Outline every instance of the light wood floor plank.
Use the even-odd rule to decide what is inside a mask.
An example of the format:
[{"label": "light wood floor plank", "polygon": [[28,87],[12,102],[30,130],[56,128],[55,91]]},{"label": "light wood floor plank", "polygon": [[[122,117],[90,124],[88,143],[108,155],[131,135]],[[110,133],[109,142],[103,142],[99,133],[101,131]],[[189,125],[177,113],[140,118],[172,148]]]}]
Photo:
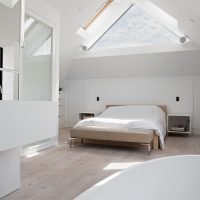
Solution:
[{"label": "light wood floor plank", "polygon": [[13,193],[8,196],[1,199],[2,200],[71,200],[84,191],[99,181],[120,170],[103,170],[109,163],[132,162],[141,162],[161,157],[174,155],[191,154],[200,154],[200,136],[194,136],[190,138],[186,137],[167,137],[165,144],[165,148],[163,151],[157,150],[152,151],[151,155],[149,157],[146,149],[137,148],[117,147],[97,145],[78,145],[70,149],[69,146],[64,143],[68,137],[68,129],[64,129],[60,131],[59,142],[59,146],[40,152],[40,154],[31,158],[22,158],[22,170],[21,170],[22,186],[20,190]]}]

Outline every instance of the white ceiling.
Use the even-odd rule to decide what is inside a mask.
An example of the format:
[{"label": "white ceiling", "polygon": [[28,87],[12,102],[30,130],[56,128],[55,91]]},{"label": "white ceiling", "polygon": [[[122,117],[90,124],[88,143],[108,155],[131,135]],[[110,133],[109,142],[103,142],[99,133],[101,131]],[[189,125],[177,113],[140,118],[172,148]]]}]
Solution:
[{"label": "white ceiling", "polygon": [[171,15],[178,20],[179,27],[180,31],[189,36],[192,41],[198,43],[200,46],[200,36],[199,38],[200,32],[200,10],[199,12],[200,6],[200,1],[198,0],[151,0],[153,3]]},{"label": "white ceiling", "polygon": [[[68,67],[72,57],[79,47],[81,43],[80,39],[75,33],[80,26],[94,13],[105,0],[48,0],[44,0],[60,12],[61,16],[61,45],[60,50],[61,54],[60,59],[60,64],[61,68],[60,70],[62,75],[61,79],[64,79],[67,74]],[[159,7],[178,20],[180,27],[181,31],[187,35],[195,42],[200,43],[199,34],[200,36],[200,14],[199,10],[200,6],[200,1],[198,0],[152,0],[150,1]]]},{"label": "white ceiling", "polygon": [[195,18],[196,18],[200,17],[200,13],[199,11],[200,5],[200,1],[198,0],[162,0],[149,0],[153,3],[159,7],[164,10],[177,19]]}]

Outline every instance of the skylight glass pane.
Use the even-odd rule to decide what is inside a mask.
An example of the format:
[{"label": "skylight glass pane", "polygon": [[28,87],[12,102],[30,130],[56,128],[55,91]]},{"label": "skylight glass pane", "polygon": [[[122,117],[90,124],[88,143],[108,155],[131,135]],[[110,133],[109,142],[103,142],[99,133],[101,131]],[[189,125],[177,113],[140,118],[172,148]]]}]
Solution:
[{"label": "skylight glass pane", "polygon": [[107,32],[100,38],[92,48],[92,50],[99,49],[117,48],[124,47],[149,46],[147,45],[157,45],[173,43],[179,43],[179,37],[174,33],[152,17],[143,10],[137,6],[133,5]]}]

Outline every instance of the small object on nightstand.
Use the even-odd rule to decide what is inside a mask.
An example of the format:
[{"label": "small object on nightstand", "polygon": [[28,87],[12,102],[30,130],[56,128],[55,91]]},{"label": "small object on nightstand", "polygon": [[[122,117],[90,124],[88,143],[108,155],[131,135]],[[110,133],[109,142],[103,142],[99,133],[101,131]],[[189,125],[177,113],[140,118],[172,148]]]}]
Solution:
[{"label": "small object on nightstand", "polygon": [[185,134],[191,135],[192,131],[191,130],[191,114],[168,114],[167,119],[167,131],[168,133]]},{"label": "small object on nightstand", "polygon": [[100,113],[96,112],[93,112],[87,111],[85,112],[79,112],[79,119],[81,120],[94,117],[98,116]]}]

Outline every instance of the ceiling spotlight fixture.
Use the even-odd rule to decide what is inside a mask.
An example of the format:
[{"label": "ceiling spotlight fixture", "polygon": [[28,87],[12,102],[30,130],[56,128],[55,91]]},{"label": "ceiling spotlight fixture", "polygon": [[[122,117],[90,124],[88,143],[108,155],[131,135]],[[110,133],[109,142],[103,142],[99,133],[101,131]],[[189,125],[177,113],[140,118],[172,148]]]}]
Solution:
[{"label": "ceiling spotlight fixture", "polygon": [[183,36],[179,38],[180,43],[185,43],[187,39],[186,36]]},{"label": "ceiling spotlight fixture", "polygon": [[87,46],[83,45],[81,46],[83,47],[81,47],[83,51],[87,51],[88,50]]},{"label": "ceiling spotlight fixture", "polygon": [[18,1],[19,0],[0,0],[0,4],[2,4],[10,8],[13,8]]}]

